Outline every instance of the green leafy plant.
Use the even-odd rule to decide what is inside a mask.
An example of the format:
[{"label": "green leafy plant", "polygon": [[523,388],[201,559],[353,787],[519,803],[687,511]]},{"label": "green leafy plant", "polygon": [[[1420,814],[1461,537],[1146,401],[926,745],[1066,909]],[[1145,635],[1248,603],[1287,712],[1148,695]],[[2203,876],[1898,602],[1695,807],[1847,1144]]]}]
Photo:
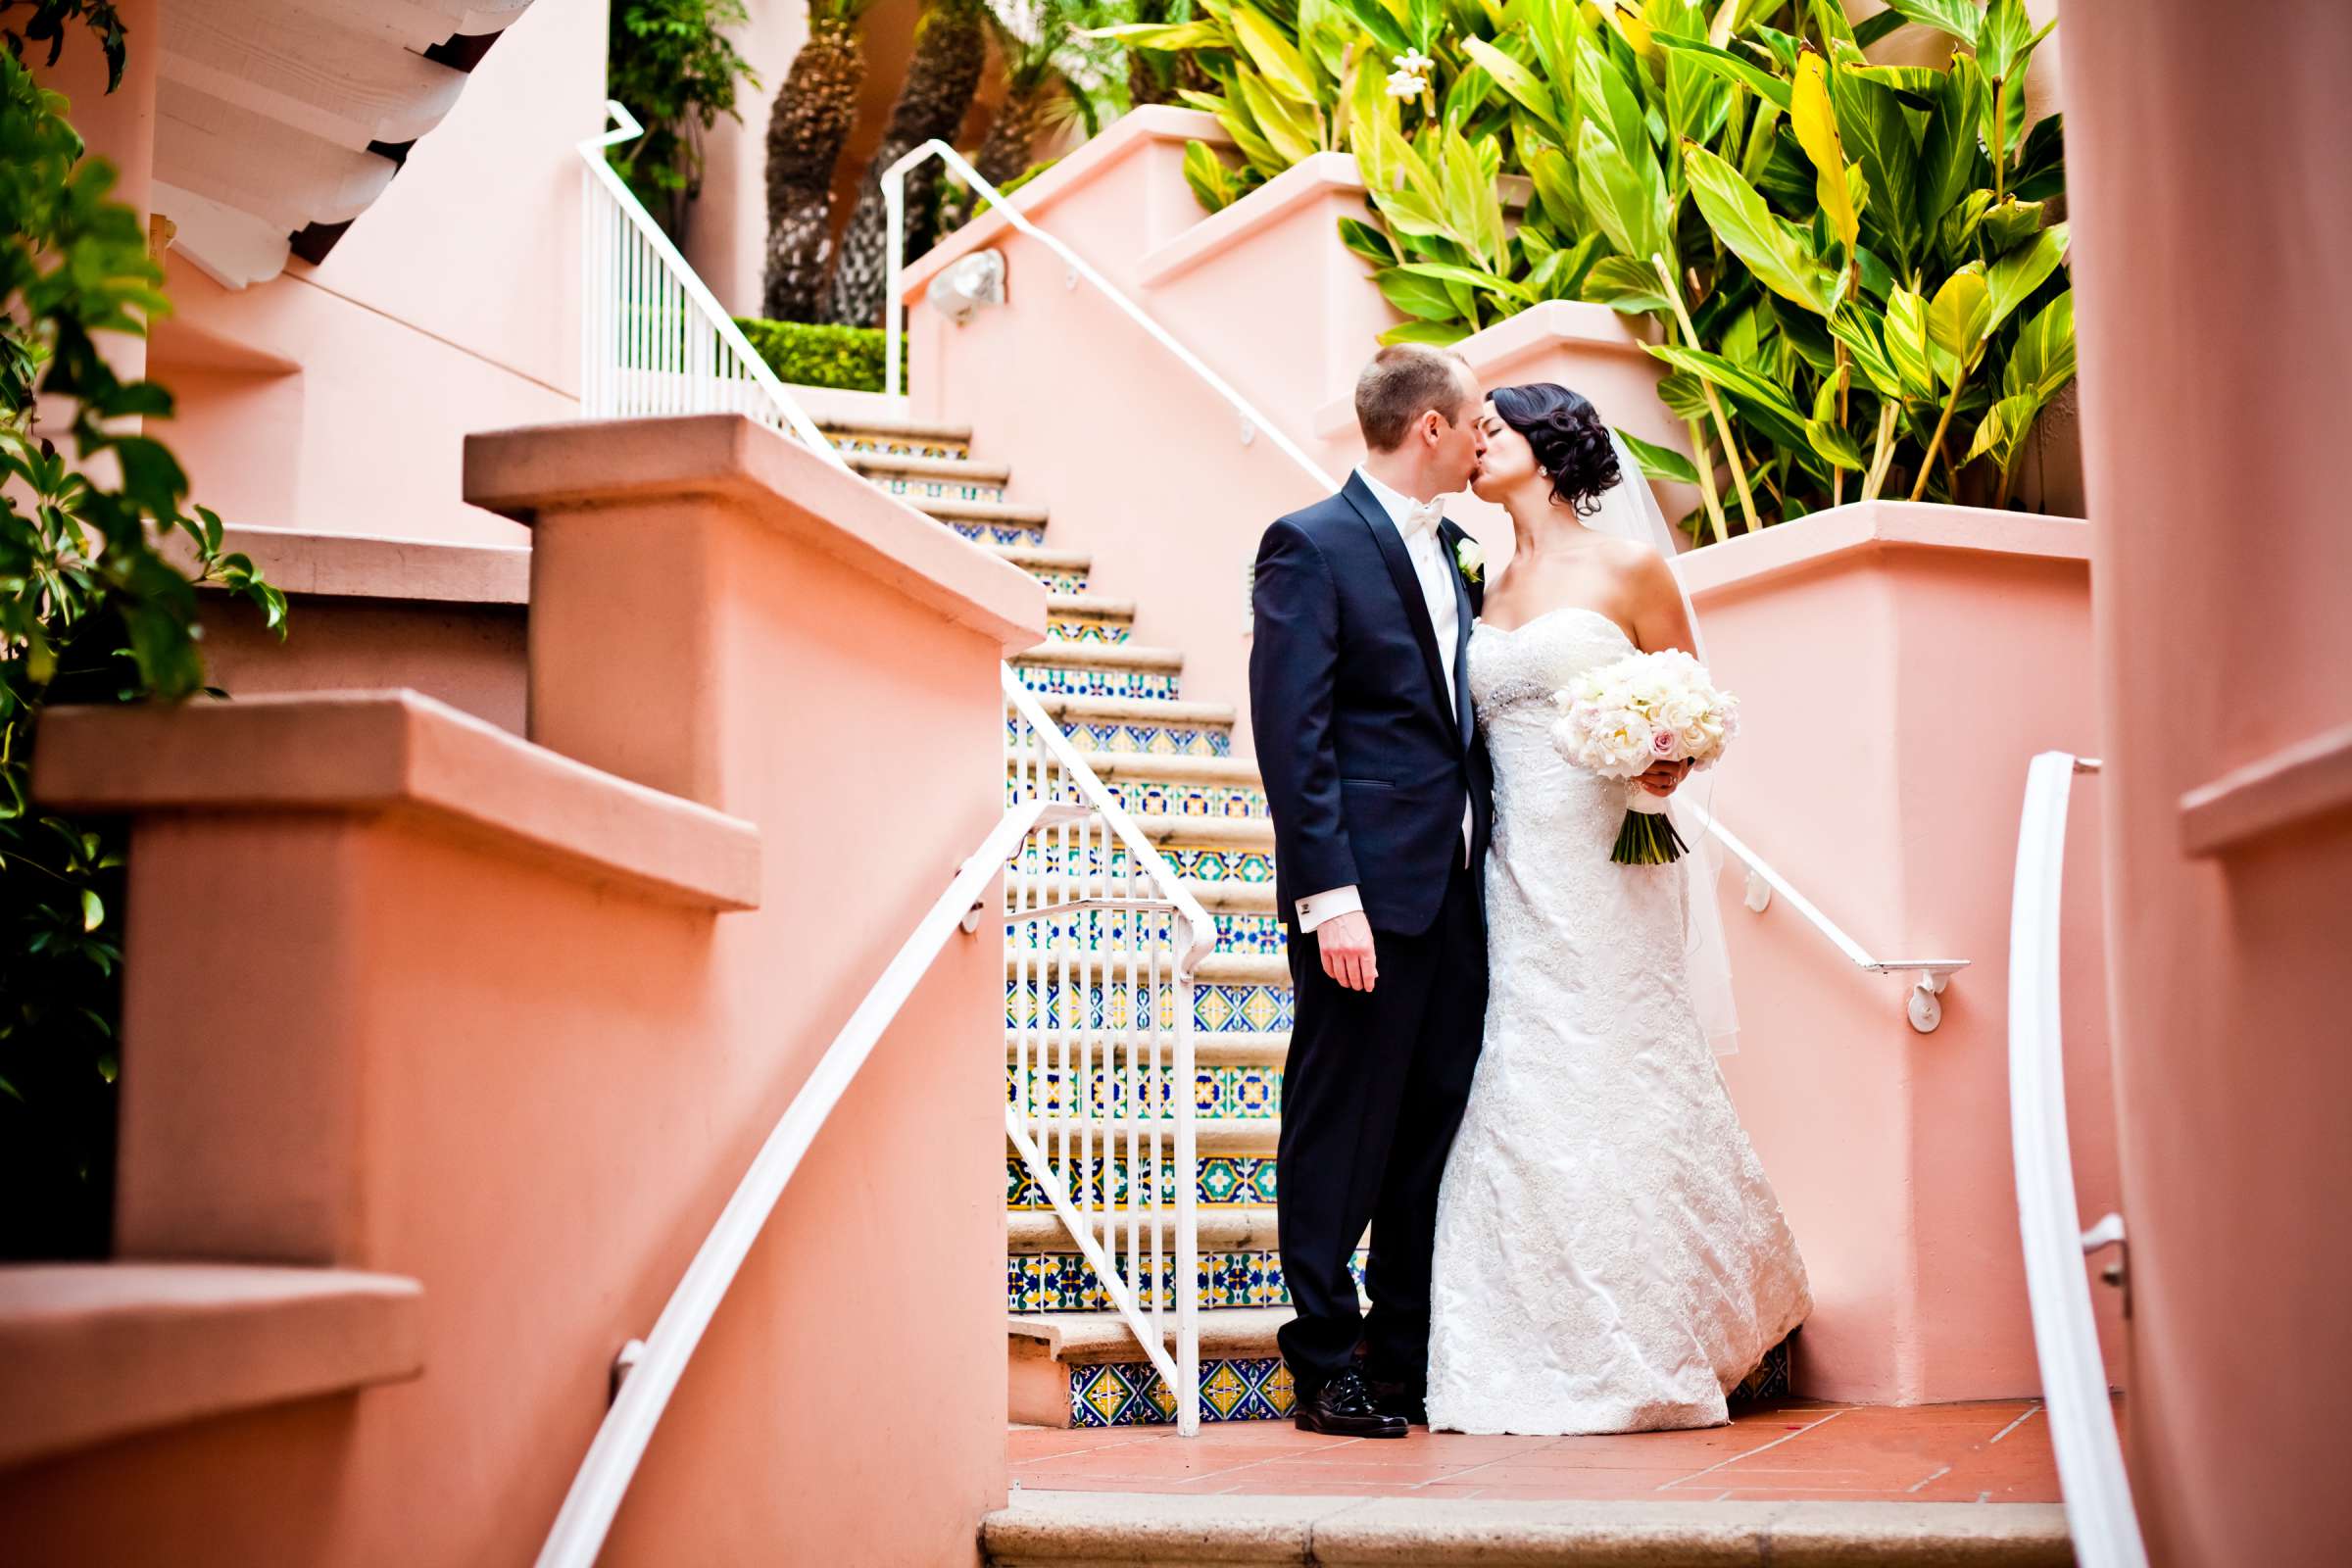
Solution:
[{"label": "green leafy plant", "polygon": [[0,66],[0,1180],[7,1194],[0,1255],[90,1255],[104,1250],[111,1196],[124,839],[121,823],[42,811],[28,797],[41,715],[52,704],[183,699],[205,689],[197,627],[199,584],[215,583],[250,601],[282,636],[286,604],[242,556],[223,551],[220,518],[202,507],[186,512],[187,479],[168,447],[129,422],[170,417],[172,398],[155,382],[123,379],[100,351],[101,334],[139,334],[166,306],[138,213],[109,196],[114,171],[84,154],[59,96],[40,87],[11,50]]},{"label": "green leafy plant", "polygon": [[886,353],[884,333],[881,329],[739,318],[737,323],[750,343],[781,380],[789,384],[858,391],[882,391],[885,385]]},{"label": "green leafy plant", "polygon": [[[1200,0],[1201,15],[1181,24],[1107,29],[1132,47],[1189,53],[1218,85],[1185,100],[1217,116],[1240,160],[1195,143],[1184,170],[1201,205],[1215,211],[1317,151],[1352,152],[1368,188],[1369,220],[1342,220],[1341,236],[1406,320],[1385,338],[1446,344],[1547,299],[1594,302],[1654,322],[1663,402],[1687,426],[1691,458],[1646,442],[1628,442],[1650,475],[1697,485],[1701,504],[1684,522],[1718,539],[1901,485],[1913,499],[1984,494],[2004,506],[2034,419],[2074,373],[2072,309],[2064,291],[2063,157],[2057,117],[2025,127],[2022,77],[2047,28],[2032,27],[2018,0],[1903,0],[1857,27],[1829,0]],[[1906,23],[1939,27],[1957,42],[1946,67],[1877,67],[1863,51]]]},{"label": "green leafy plant", "polygon": [[740,120],[736,107],[738,82],[758,90],[761,83],[723,30],[749,21],[741,0],[614,0],[610,9],[607,90],[646,126],[645,135],[611,148],[607,156],[640,200],[673,236],[681,234],[687,206],[699,191],[704,166],[701,138],[722,114]]}]

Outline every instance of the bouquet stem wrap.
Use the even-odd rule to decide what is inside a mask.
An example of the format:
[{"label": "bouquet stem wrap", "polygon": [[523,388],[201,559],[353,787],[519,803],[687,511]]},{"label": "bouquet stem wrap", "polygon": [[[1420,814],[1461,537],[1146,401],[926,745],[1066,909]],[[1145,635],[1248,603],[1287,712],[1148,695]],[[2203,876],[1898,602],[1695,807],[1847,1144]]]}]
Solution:
[{"label": "bouquet stem wrap", "polygon": [[1667,802],[1635,785],[1628,788],[1628,810],[1611,856],[1612,862],[1630,865],[1660,865],[1680,859],[1688,848],[1668,813]]}]

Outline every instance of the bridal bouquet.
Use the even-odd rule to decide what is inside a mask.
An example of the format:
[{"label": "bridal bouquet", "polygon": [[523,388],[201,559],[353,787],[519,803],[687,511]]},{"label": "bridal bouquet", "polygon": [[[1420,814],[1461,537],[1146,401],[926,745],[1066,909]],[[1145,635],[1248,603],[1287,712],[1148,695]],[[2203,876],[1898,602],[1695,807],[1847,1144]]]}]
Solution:
[{"label": "bridal bouquet", "polygon": [[1598,774],[1627,781],[1628,812],[1610,858],[1620,864],[1663,864],[1678,859],[1687,849],[1666,813],[1667,803],[1632,782],[1656,762],[1689,760],[1701,769],[1713,765],[1738,730],[1738,699],[1714,686],[1705,666],[1686,652],[1637,653],[1582,675],[1552,698],[1563,714],[1550,731],[1554,747],[1569,762]]}]

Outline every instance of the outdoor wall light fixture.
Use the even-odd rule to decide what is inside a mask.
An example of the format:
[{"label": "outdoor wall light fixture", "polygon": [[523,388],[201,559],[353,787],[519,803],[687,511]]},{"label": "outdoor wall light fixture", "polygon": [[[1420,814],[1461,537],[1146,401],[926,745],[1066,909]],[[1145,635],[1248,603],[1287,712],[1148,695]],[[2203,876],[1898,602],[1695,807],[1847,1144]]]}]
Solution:
[{"label": "outdoor wall light fixture", "polygon": [[988,248],[959,259],[934,277],[926,291],[926,303],[957,325],[963,324],[983,306],[999,306],[1004,302],[1005,264],[1002,252]]}]

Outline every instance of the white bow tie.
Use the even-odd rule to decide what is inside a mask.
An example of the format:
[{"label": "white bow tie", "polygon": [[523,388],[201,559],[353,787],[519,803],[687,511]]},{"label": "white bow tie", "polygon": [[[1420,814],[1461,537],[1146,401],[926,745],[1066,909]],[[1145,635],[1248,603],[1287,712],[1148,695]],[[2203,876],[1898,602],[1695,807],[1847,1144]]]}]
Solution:
[{"label": "white bow tie", "polygon": [[1408,543],[1437,528],[1443,519],[1444,510],[1441,501],[1411,502],[1397,524],[1403,536]]}]

